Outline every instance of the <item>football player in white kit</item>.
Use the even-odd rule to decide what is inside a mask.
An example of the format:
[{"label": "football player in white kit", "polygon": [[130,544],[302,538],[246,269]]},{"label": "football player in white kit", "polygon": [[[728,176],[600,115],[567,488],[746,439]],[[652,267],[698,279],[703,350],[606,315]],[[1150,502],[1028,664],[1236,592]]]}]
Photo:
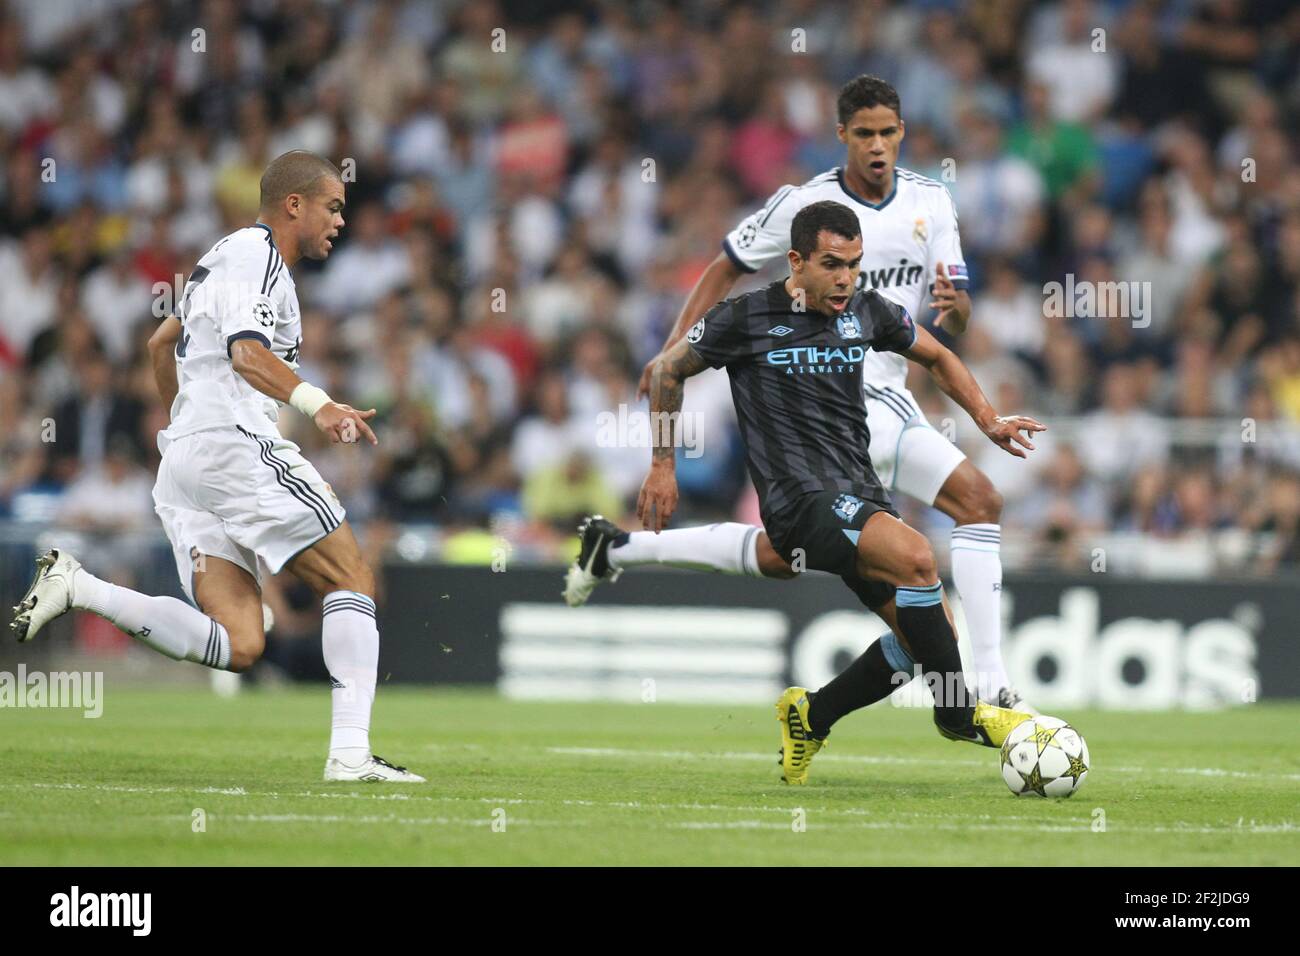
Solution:
[{"label": "football player in white kit", "polygon": [[284,402],[306,415],[334,442],[377,441],[366,421],[376,414],[339,403],[295,374],[301,338],[300,309],[290,268],[301,258],[326,259],[343,224],[344,188],[340,172],[329,160],[297,149],[272,160],[262,176],[259,221],[220,240],[201,259],[185,285],[176,316],[168,316],[149,343],[159,391],[170,405],[171,425],[158,436],[162,457],[154,492],[155,506],[173,548],[182,587],[195,606],[169,597],[149,596],[94,578],[67,552],[56,548],[37,559],[37,573],[10,626],[21,642],[31,640],[50,620],[74,608],[92,611],[164,655],[220,670],[245,671],[259,659],[265,647],[260,581],[263,570],[275,575],[285,566],[323,598],[322,650],[332,685],[332,731],[324,775],[326,781],[425,782],[423,778],[372,754],[368,731],[375,692],[379,642],[374,599],[374,580],[333,490],[276,426]]},{"label": "football player in white kit", "polygon": [[[847,147],[846,163],[797,186],[786,185],[724,238],[722,251],[697,282],[664,346],[664,352],[686,334],[708,309],[727,296],[738,278],[788,254],[791,222],[799,210],[819,200],[836,200],[854,209],[860,218],[864,250],[858,287],[873,288],[917,317],[927,308],[939,311],[938,324],[954,335],[964,331],[972,313],[954,203],[944,185],[896,165],[904,130],[898,95],[892,86],[878,77],[861,75],[843,86],[838,95],[838,137]],[[872,464],[885,487],[931,505],[952,518],[952,573],[969,628],[979,697],[1004,707],[1023,710],[1027,707],[1008,680],[1001,654],[1001,601],[1000,522],[1002,499],[989,480],[956,446],[930,425],[905,385],[907,362],[901,355],[868,351],[864,371]],[[572,605],[583,604],[599,580],[617,576],[623,567],[656,563],[758,576],[791,577],[790,569],[772,547],[765,531],[733,522],[659,532],[632,532],[628,539],[608,521],[592,519],[582,524],[583,548],[566,581],[565,599]],[[638,394],[645,395],[656,356],[642,374]]]}]

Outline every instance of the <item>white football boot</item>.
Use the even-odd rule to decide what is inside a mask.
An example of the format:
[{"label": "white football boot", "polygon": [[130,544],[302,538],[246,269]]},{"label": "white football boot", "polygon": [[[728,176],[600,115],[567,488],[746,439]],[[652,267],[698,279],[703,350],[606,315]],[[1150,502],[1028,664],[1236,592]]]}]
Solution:
[{"label": "white football boot", "polygon": [[19,642],[31,641],[46,624],[70,610],[73,606],[75,573],[81,568],[80,563],[68,553],[53,549],[36,559],[36,574],[31,585],[19,604],[14,607],[10,628]]},{"label": "white football boot", "polygon": [[379,782],[422,783],[427,782],[425,778],[402,767],[393,765],[379,756],[372,756],[357,766],[350,766],[335,758],[328,758],[323,776],[326,782]]},{"label": "white football boot", "polygon": [[614,582],[622,575],[622,568],[612,568],[608,559],[609,548],[614,539],[623,535],[622,530],[599,514],[586,517],[578,529],[581,537],[581,544],[579,556],[566,572],[564,598],[569,606],[576,607],[584,605],[600,581]]}]

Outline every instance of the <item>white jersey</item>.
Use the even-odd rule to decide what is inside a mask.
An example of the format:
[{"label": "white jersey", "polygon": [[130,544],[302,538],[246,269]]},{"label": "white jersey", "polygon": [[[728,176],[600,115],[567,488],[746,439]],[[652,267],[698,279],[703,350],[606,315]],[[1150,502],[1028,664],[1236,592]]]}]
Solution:
[{"label": "white jersey", "polygon": [[300,311],[294,281],[275,246],[269,226],[259,223],[230,234],[215,244],[201,259],[187,281],[176,313],[183,326],[176,352],[179,391],[171,409],[171,426],[161,435],[160,446],[197,431],[237,426],[255,435],[280,436],[276,425],[280,404],[254,388],[232,368],[230,349],[236,340],[247,337],[261,342],[292,369],[296,369],[301,337]]},{"label": "white jersey", "polygon": [[[857,288],[872,288],[904,308],[914,320],[926,313],[938,262],[944,263],[956,289],[967,289],[967,275],[959,239],[956,210],[945,185],[896,166],[893,192],[877,205],[850,193],[839,166],[798,186],[784,186],[771,196],[764,207],[742,221],[724,240],[724,250],[738,267],[750,273],[789,251],[791,222],[799,210],[817,201],[834,200],[852,208],[859,217],[863,238],[863,256]],[[869,351],[863,364],[864,384],[868,394],[883,388],[905,389],[907,359],[898,353]]]}]

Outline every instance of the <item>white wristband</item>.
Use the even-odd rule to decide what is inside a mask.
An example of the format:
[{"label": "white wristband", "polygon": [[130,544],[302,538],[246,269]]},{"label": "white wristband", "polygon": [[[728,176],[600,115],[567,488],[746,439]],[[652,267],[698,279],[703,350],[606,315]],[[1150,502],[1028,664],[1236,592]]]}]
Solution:
[{"label": "white wristband", "polygon": [[313,418],[320,408],[332,400],[325,391],[306,382],[301,382],[292,392],[289,399],[291,405],[309,418]]}]

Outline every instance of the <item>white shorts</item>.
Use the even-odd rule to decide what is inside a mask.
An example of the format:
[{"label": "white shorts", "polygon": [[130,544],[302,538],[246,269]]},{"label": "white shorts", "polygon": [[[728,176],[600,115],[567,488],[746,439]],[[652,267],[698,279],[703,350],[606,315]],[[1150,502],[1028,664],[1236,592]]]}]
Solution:
[{"label": "white shorts", "polygon": [[891,492],[900,492],[932,506],[947,479],[967,456],[941,433],[930,425],[909,391],[868,386],[867,408],[870,437],[869,456],[881,483]]},{"label": "white shorts", "polygon": [[260,583],[259,561],[274,575],[294,556],[317,542],[341,525],[346,513],[331,489],[294,443],[277,436],[258,436],[236,427],[207,430],[176,439],[165,447],[153,493],[155,509],[171,542],[182,586],[192,601],[194,564],[200,555],[219,557],[246,569]]}]

